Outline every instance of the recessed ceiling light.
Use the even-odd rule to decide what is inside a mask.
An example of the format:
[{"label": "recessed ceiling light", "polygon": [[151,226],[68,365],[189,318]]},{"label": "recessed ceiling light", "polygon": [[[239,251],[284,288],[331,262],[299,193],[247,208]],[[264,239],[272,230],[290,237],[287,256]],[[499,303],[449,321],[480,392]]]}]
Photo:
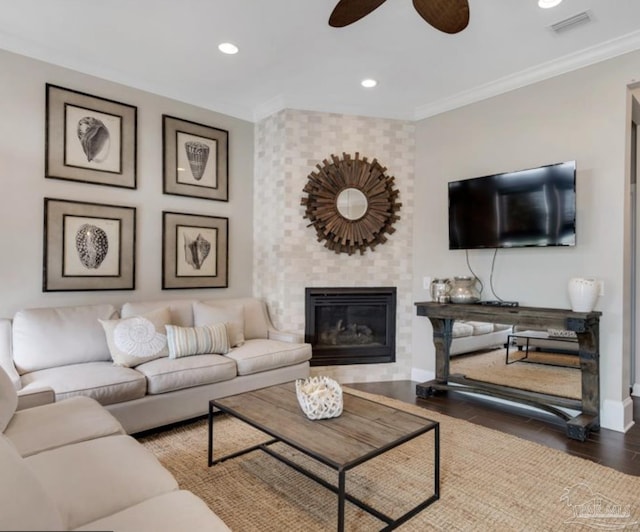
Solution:
[{"label": "recessed ceiling light", "polygon": [[361,81],[361,85],[366,88],[372,88],[376,86],[377,85],[377,81],[369,78],[370,79],[365,79]]},{"label": "recessed ceiling light", "polygon": [[239,50],[238,47],[231,43],[221,43],[218,47],[219,50],[223,53],[232,55],[238,53]]},{"label": "recessed ceiling light", "polygon": [[560,4],[562,0],[538,0],[538,3],[539,7],[545,9],[554,7]]}]

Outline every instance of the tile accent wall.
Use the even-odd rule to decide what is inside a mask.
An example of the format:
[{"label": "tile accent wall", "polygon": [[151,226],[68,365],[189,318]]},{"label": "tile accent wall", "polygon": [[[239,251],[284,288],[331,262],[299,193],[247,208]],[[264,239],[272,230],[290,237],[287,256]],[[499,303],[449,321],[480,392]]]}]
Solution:
[{"label": "tile accent wall", "polygon": [[[267,301],[273,322],[278,328],[304,333],[304,287],[343,286],[397,286],[396,362],[391,364],[333,366],[312,368],[312,374],[328,375],[343,383],[385,380],[410,379],[412,364],[412,317],[415,311],[412,298],[412,244],[415,167],[415,128],[412,122],[294,110],[283,110],[256,124],[254,203],[254,295]],[[360,255],[336,254],[317,241],[315,231],[303,217],[304,209],[300,202],[309,173],[319,164],[333,154],[342,157],[342,152],[354,155],[356,151],[370,160],[376,158],[387,170],[387,174],[394,177],[402,206],[399,212],[400,219],[394,226],[396,230],[385,243]]]}]

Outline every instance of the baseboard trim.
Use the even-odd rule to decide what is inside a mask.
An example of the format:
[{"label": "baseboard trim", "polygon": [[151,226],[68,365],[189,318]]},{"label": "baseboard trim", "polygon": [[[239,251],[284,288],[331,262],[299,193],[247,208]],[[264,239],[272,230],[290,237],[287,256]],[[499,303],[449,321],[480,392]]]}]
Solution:
[{"label": "baseboard trim", "polygon": [[435,378],[435,373],[431,371],[416,368],[412,368],[411,373],[411,380],[420,383],[436,379]]},{"label": "baseboard trim", "polygon": [[640,397],[640,383],[634,383],[632,387],[632,395],[636,397]]},{"label": "baseboard trim", "polygon": [[605,399],[602,405],[601,412],[601,427],[619,432],[626,432],[634,425],[633,416],[633,401],[630,396],[622,401],[617,401]]}]

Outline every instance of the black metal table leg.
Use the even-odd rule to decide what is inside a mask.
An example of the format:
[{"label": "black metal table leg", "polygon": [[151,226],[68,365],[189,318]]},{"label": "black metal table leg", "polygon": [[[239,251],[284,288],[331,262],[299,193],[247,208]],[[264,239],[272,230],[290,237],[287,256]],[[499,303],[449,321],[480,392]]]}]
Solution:
[{"label": "black metal table leg", "polygon": [[338,476],[338,524],[337,528],[338,532],[344,532],[345,514],[345,510],[346,476],[345,471],[341,469]]}]

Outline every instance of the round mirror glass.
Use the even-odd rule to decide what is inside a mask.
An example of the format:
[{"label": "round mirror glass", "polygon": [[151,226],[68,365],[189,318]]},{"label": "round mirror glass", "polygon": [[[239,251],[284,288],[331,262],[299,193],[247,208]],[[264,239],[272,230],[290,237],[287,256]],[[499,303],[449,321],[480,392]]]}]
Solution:
[{"label": "round mirror glass", "polygon": [[339,193],[336,199],[336,207],[341,216],[349,220],[357,220],[364,216],[367,210],[368,206],[367,198],[363,192],[355,188],[346,188]]}]

